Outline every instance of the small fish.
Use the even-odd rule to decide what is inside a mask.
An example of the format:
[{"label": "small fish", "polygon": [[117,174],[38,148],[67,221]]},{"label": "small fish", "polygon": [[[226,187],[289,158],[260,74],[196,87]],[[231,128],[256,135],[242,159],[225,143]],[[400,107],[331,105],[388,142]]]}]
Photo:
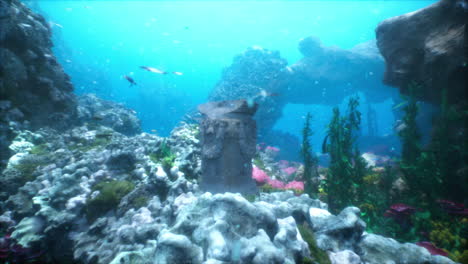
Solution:
[{"label": "small fish", "polygon": [[134,81],[135,80],[127,75],[124,75],[123,78],[124,78],[130,83],[130,87],[136,85],[138,84]]},{"label": "small fish", "polygon": [[155,129],[151,129],[150,131],[155,134],[157,134],[157,130]]},{"label": "small fish", "polygon": [[18,25],[25,28],[31,28],[32,26],[28,24],[24,23],[19,23]]},{"label": "small fish", "polygon": [[393,110],[395,110],[407,105],[409,103],[406,101],[404,101],[395,106],[393,106]]},{"label": "small fish", "polygon": [[168,74],[168,72],[163,71],[152,67],[144,66],[140,66],[140,68],[145,70],[151,72],[159,74]]},{"label": "small fish", "polygon": [[104,119],[104,116],[99,114],[96,114],[92,116],[92,119],[98,121],[100,121]]},{"label": "small fish", "polygon": [[64,27],[60,24],[50,21],[49,24],[51,27],[57,27],[62,28]]},{"label": "small fish", "polygon": [[395,131],[399,133],[400,132],[406,129],[407,128],[407,124],[403,121],[401,120],[397,120],[395,123],[394,127]]},{"label": "small fish", "polygon": [[173,73],[173,74],[181,76],[182,75],[184,74],[182,72],[178,72],[176,71],[171,73]]},{"label": "small fish", "polygon": [[256,96],[260,96],[265,98],[266,97],[280,96],[279,95],[278,93],[270,93],[263,89],[261,89],[260,93]]}]

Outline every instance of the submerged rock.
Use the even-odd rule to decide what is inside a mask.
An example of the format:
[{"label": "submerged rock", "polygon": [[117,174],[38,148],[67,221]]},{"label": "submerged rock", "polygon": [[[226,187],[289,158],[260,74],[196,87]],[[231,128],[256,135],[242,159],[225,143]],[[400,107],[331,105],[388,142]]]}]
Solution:
[{"label": "submerged rock", "polygon": [[386,84],[398,87],[402,93],[407,94],[409,83],[416,82],[422,86],[423,90],[417,94],[418,98],[425,101],[439,103],[443,89],[448,89],[449,102],[457,103],[467,99],[466,89],[468,72],[466,46],[466,36],[467,4],[465,0],[442,0],[430,6],[411,13],[387,19],[380,23],[376,30],[377,44],[382,55],[385,59],[386,65],[385,75],[383,79]]},{"label": "submerged rock", "polygon": [[392,239],[373,234],[365,234],[359,244],[362,251],[362,260],[370,264],[393,263],[410,263],[414,264],[435,263],[445,264],[446,263],[455,263],[447,258],[440,256],[431,255],[428,250],[424,248],[411,243],[400,243]]}]

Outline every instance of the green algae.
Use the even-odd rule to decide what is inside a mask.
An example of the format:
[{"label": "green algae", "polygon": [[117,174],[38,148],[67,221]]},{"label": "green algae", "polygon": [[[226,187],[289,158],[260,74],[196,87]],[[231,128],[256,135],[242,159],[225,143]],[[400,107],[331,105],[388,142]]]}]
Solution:
[{"label": "green algae", "polygon": [[40,145],[35,145],[29,152],[30,154],[37,155],[44,155],[48,153],[48,151],[47,144],[38,144]]},{"label": "green algae", "polygon": [[157,151],[149,154],[149,156],[150,160],[156,163],[160,163],[166,173],[169,173],[170,169],[174,166],[174,162],[176,158],[175,154],[172,152],[166,141],[163,141]]},{"label": "green algae", "polygon": [[132,207],[133,208],[138,209],[142,207],[146,206],[149,200],[150,199],[146,196],[142,195],[140,196],[138,196],[132,199],[131,199],[130,203]]},{"label": "green algae", "polygon": [[96,134],[96,138],[90,142],[83,140],[71,146],[70,145],[70,150],[74,151],[85,152],[89,151],[96,148],[103,147],[107,146],[111,142],[111,138],[106,136],[100,137]]},{"label": "green algae", "polygon": [[314,234],[313,232],[305,222],[304,224],[300,225],[297,226],[300,233],[304,241],[308,244],[310,252],[311,257],[304,257],[302,261],[303,264],[310,263],[327,264],[331,264],[331,262],[326,252],[322,250],[317,246]]},{"label": "green algae", "polygon": [[103,182],[99,183],[93,187],[93,191],[99,191],[99,194],[95,198],[88,200],[86,207],[86,214],[89,221],[91,222],[95,220],[110,210],[115,209],[118,205],[123,197],[129,193],[136,188],[134,184],[128,181],[123,181],[113,180],[111,181]]}]

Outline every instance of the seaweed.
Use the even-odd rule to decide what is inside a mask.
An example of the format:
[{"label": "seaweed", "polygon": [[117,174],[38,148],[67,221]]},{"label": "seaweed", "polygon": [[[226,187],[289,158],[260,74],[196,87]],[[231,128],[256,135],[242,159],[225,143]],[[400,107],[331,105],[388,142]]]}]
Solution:
[{"label": "seaweed", "polygon": [[316,184],[314,185],[312,180],[314,177],[318,177],[318,172],[317,168],[318,160],[316,156],[312,153],[312,147],[310,142],[310,138],[313,134],[312,130],[310,126],[311,114],[307,113],[305,120],[304,126],[302,130],[302,138],[303,138],[301,146],[300,154],[303,160],[304,164],[304,170],[303,177],[305,181],[305,188],[304,192],[308,194],[308,195],[312,197],[317,196],[318,190],[318,185]]},{"label": "seaweed", "polygon": [[330,162],[329,171],[324,187],[327,194],[329,207],[333,212],[337,212],[347,206],[357,203],[365,193],[362,189],[364,176],[368,173],[367,164],[361,156],[356,144],[357,134],[360,128],[361,114],[358,110],[359,102],[357,97],[351,97],[348,104],[347,116],[341,116],[338,107],[333,108],[333,116],[328,128],[327,135],[323,144],[323,150],[330,155]]},{"label": "seaweed", "polygon": [[175,154],[172,152],[170,148],[166,142],[166,140],[164,140],[157,151],[149,154],[150,160],[156,163],[160,163],[166,173],[169,173],[171,168],[174,166],[174,162],[176,158]]},{"label": "seaweed", "polygon": [[302,263],[306,264],[307,263],[330,264],[331,264],[331,262],[326,252],[322,250],[317,246],[314,234],[313,232],[308,225],[309,224],[303,223],[302,225],[298,225],[297,227],[301,236],[303,239],[308,245],[311,257],[312,258],[306,257],[302,258]]}]

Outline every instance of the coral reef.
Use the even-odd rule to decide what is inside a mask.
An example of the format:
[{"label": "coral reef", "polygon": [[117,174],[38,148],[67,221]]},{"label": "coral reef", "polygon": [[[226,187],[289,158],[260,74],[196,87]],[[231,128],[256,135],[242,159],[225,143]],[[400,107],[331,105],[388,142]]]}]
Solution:
[{"label": "coral reef", "polygon": [[[22,247],[34,246],[40,249],[46,261],[62,263],[72,262],[87,263],[120,263],[130,261],[137,263],[172,263],[176,262],[207,263],[230,262],[251,263],[309,263],[313,261],[324,264],[343,258],[351,260],[368,259],[369,263],[377,263],[359,250],[370,246],[361,242],[364,236],[365,223],[359,218],[360,210],[353,207],[346,208],[336,216],[327,212],[327,205],[306,195],[283,190],[252,196],[247,200],[239,194],[226,193],[218,194],[202,193],[198,187],[197,178],[189,179],[188,175],[198,175],[201,167],[197,127],[185,124],[173,131],[171,138],[164,139],[145,133],[129,137],[103,126],[90,127],[82,125],[59,134],[47,129],[23,133],[11,147],[20,154],[10,158],[10,163],[19,163],[30,156],[47,155],[49,163],[36,167],[34,177],[0,203],[5,216],[10,215],[14,237]],[[261,161],[267,170],[280,177],[289,177],[282,169],[299,167],[299,165],[285,161],[274,162],[280,149],[264,146],[260,157],[271,157]],[[163,170],[163,160],[150,158],[152,153],[165,153],[168,147],[175,157],[171,168]],[[106,134],[107,142],[103,145],[76,151],[76,144],[90,144],[102,134]],[[423,253],[424,259],[437,263],[452,263],[446,259],[427,256]],[[406,248],[397,243],[391,246],[410,255]],[[309,226],[310,232],[298,229],[299,225]],[[412,256],[416,263],[423,263],[420,259]],[[384,248],[375,259],[386,252]]]}]

